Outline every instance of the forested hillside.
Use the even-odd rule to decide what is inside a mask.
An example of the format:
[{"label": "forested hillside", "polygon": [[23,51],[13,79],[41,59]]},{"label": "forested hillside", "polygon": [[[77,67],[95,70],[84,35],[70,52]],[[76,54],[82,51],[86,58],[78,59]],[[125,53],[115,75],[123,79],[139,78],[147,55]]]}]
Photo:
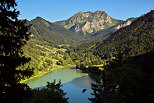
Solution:
[{"label": "forested hillside", "polygon": [[93,103],[153,103],[154,101],[154,88],[153,90],[154,84],[154,53],[153,51],[144,54],[132,57],[126,58],[121,58],[121,55],[115,57],[117,58],[109,62],[109,64],[102,72],[100,80],[99,80],[95,83],[92,84],[93,93],[93,97],[88,99]]},{"label": "forested hillside", "polygon": [[30,29],[31,34],[31,38],[24,47],[24,53],[26,57],[30,57],[31,59],[32,60],[28,63],[19,67],[19,68],[23,69],[28,67],[34,69],[34,75],[37,75],[54,70],[56,68],[61,68],[65,65],[73,65],[72,59],[70,57],[67,52],[69,47],[77,45],[83,41],[83,39],[78,33],[74,33],[68,30],[61,26],[56,25],[47,21],[40,17],[38,17],[30,21],[27,21],[27,24],[31,24],[32,25]]},{"label": "forested hillside", "polygon": [[50,45],[45,43],[41,45],[36,41],[34,41],[33,39],[27,42],[29,43],[25,46],[24,47],[24,54],[26,57],[30,57],[31,59],[31,61],[30,62],[26,64],[21,66],[20,68],[28,68],[26,67],[33,68],[34,70],[34,75],[43,74],[43,73],[51,71],[57,68],[61,68],[66,65],[72,65],[74,64],[68,54],[66,53],[67,49],[68,48],[64,48],[61,46],[54,47]]},{"label": "forested hillside", "polygon": [[76,33],[74,33],[68,30],[61,26],[56,25],[47,21],[40,17],[36,17],[36,18],[28,22],[28,24],[32,24],[30,31],[32,34],[32,39],[36,39],[37,40],[47,42],[51,44],[49,45],[54,45],[52,46],[63,44],[75,45],[81,42],[82,40],[82,38]]},{"label": "forested hillside", "polygon": [[24,47],[24,55],[31,58],[31,61],[28,63],[19,67],[19,68],[23,69],[28,67],[34,69],[34,75],[42,74],[53,70],[56,68],[61,68],[66,65],[72,65],[74,64],[67,52],[70,47],[73,46],[77,45],[83,41],[83,39],[77,34],[65,29],[64,27],[56,25],[47,21],[40,17],[38,17],[30,21],[27,23],[32,25],[30,29],[31,34],[31,38]]},{"label": "forested hillside", "polygon": [[123,54],[121,55],[126,57],[131,56],[135,56],[141,54],[147,53],[148,52],[153,51],[154,47],[154,23],[153,17],[154,13],[153,11],[150,12],[140,17],[133,22],[132,23],[132,24],[122,28],[110,36],[104,36],[97,38],[96,38],[91,41],[89,41],[77,46],[78,47],[73,48],[69,55],[71,56],[72,60],[76,63],[77,67],[81,69],[85,68],[85,69],[89,70],[89,67],[96,68],[94,67],[100,68],[98,67],[103,67],[110,59],[114,59],[118,53],[119,53]]},{"label": "forested hillside", "polygon": [[95,49],[94,50],[95,55],[98,55],[102,57],[103,58],[107,56],[111,56],[111,57],[119,51],[120,51],[127,55],[137,55],[142,54],[147,52],[152,51],[154,50],[154,12],[152,9],[152,11],[140,17],[131,24],[131,25],[121,29],[116,32],[111,36],[102,42],[101,44],[97,45]]}]

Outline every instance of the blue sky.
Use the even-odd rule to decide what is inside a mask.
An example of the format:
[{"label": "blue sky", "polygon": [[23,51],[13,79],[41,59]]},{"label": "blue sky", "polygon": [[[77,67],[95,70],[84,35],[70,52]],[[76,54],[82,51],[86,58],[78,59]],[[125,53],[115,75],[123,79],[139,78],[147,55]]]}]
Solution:
[{"label": "blue sky", "polygon": [[74,14],[80,11],[86,12],[84,11],[90,11],[95,12],[93,11],[100,10],[105,11],[112,17],[118,19],[124,20],[131,17],[137,17],[150,11],[150,10],[154,10],[154,0],[17,0],[18,4],[17,9],[20,11],[20,15],[21,14],[19,18],[22,19],[26,19],[30,20],[38,16],[42,17],[47,20],[53,22],[66,19],[70,17]]}]

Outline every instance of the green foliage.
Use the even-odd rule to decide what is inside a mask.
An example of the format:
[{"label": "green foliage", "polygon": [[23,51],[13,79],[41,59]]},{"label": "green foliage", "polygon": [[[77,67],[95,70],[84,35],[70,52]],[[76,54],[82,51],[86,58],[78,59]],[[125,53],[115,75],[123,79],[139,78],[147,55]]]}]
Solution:
[{"label": "green foliage", "polygon": [[[16,1],[14,0],[1,0],[0,3],[0,47],[0,102],[3,103],[21,103],[20,99],[25,97],[23,96],[27,95],[26,90],[28,93],[29,88],[26,86],[19,83],[21,79],[23,79],[32,75],[33,73],[31,69],[27,68],[22,69],[18,69],[18,66],[22,65],[28,62],[29,62],[30,59],[25,57],[23,54],[23,50],[22,48],[26,43],[29,38],[30,34],[28,33],[29,27],[30,26],[26,26],[26,21],[24,20],[18,20],[19,11],[17,11],[15,7],[17,6]],[[14,94],[15,92],[15,96]]]},{"label": "green foliage", "polygon": [[[62,47],[66,47],[61,45],[60,47],[54,47],[49,45],[51,44],[45,43],[40,44],[42,43],[37,43],[37,41],[35,42],[36,39],[32,39],[27,43],[28,44],[24,46],[24,53],[26,57],[30,57],[31,59],[32,60],[28,63],[19,67],[19,68],[23,69],[24,68],[31,67],[29,68],[34,68],[34,72],[33,76],[45,73],[51,71],[56,68],[60,68],[65,65],[71,64],[72,65],[74,64],[72,60],[68,54],[68,53],[65,52],[68,50]],[[36,43],[38,44],[35,44]]]},{"label": "green foliage", "polygon": [[86,73],[97,75],[100,71],[100,69],[103,65],[104,67],[105,61],[106,60],[103,60],[98,56],[93,55],[92,51],[91,50],[92,47],[88,48],[83,48],[80,46],[74,49],[70,50],[69,55],[74,63],[75,63],[76,67],[76,68],[80,69],[84,72],[88,72]]},{"label": "green foliage", "polygon": [[112,35],[108,37],[105,36],[82,44],[76,47],[70,54],[71,57],[78,67],[80,68],[80,66],[84,67],[88,66],[90,67],[93,65],[97,65],[106,64],[108,60],[113,59],[118,52],[119,48],[126,58],[127,56],[128,55],[133,56],[146,53],[153,50],[154,40],[154,31],[153,33],[154,28],[153,16],[154,14],[152,10],[151,12],[135,20],[131,25],[121,29]]},{"label": "green foliage", "polygon": [[47,82],[47,83],[46,87],[39,90],[38,88],[38,90],[36,89],[32,90],[32,97],[31,102],[28,103],[68,103],[68,98],[65,97],[66,93],[62,92],[64,91],[60,89],[61,85],[60,81],[59,83],[57,83],[54,81],[51,83]]},{"label": "green foliage", "polygon": [[54,24],[49,22],[50,21],[47,21],[40,17],[38,17],[30,21],[27,21],[28,24],[32,24],[32,28],[31,26],[30,31],[33,35],[32,39],[33,38],[37,40],[45,42],[50,43],[50,45],[55,46],[63,44],[75,45],[80,43],[82,40],[82,38],[77,34],[79,33],[75,33],[68,30],[61,26],[57,25]]},{"label": "green foliage", "polygon": [[154,15],[154,11],[151,11],[145,15],[140,17],[131,24],[131,25],[119,30],[119,31],[116,32],[111,36],[105,40],[100,44],[97,45],[94,52],[95,54],[101,56],[102,58],[106,58],[106,57],[110,58],[110,55],[114,56],[117,52],[117,49],[121,49],[124,54],[133,56],[146,53],[147,52],[154,50]]},{"label": "green foliage", "polygon": [[102,74],[102,78],[97,82],[94,84],[92,84],[92,86],[94,98],[90,98],[90,101],[93,103],[153,103],[154,101],[154,78],[154,69],[153,71],[154,65],[154,52],[150,52],[143,55],[141,55],[129,58],[125,60],[119,58],[119,55],[116,60],[112,61],[108,67],[108,68],[105,69]]}]

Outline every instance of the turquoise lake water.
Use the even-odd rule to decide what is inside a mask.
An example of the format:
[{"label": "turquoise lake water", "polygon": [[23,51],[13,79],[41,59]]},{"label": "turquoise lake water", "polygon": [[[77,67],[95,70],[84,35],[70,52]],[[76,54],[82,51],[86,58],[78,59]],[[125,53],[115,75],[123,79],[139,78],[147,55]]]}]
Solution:
[{"label": "turquoise lake water", "polygon": [[[57,82],[61,80],[62,87],[61,87],[64,91],[64,92],[68,93],[66,95],[66,97],[69,97],[69,103],[89,103],[91,102],[87,99],[90,97],[91,97],[92,90],[91,89],[91,83],[95,81],[89,77],[86,73],[82,73],[82,72],[83,71],[70,68],[66,68],[68,69],[58,69],[54,71],[37,78],[35,78],[26,82],[31,88],[35,88],[44,87],[47,83],[48,82],[53,82],[54,80],[54,78]],[[83,88],[84,89],[86,89],[86,92],[82,93]]]}]

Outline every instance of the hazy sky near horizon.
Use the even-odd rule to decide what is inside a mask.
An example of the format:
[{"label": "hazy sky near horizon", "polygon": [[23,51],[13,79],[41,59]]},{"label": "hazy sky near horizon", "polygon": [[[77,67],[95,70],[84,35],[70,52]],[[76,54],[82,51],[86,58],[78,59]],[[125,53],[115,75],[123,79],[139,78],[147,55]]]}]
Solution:
[{"label": "hazy sky near horizon", "polygon": [[21,19],[26,19],[30,20],[38,16],[39,16],[49,21],[53,22],[61,20],[67,19],[73,15],[74,14],[80,11],[86,12],[87,11],[91,11],[93,12],[97,10],[106,11],[111,17],[122,20],[126,20],[128,18],[133,17],[137,17],[150,11],[150,10],[154,10],[154,0],[16,0],[18,4],[17,8],[20,12],[21,15],[18,17]]}]

